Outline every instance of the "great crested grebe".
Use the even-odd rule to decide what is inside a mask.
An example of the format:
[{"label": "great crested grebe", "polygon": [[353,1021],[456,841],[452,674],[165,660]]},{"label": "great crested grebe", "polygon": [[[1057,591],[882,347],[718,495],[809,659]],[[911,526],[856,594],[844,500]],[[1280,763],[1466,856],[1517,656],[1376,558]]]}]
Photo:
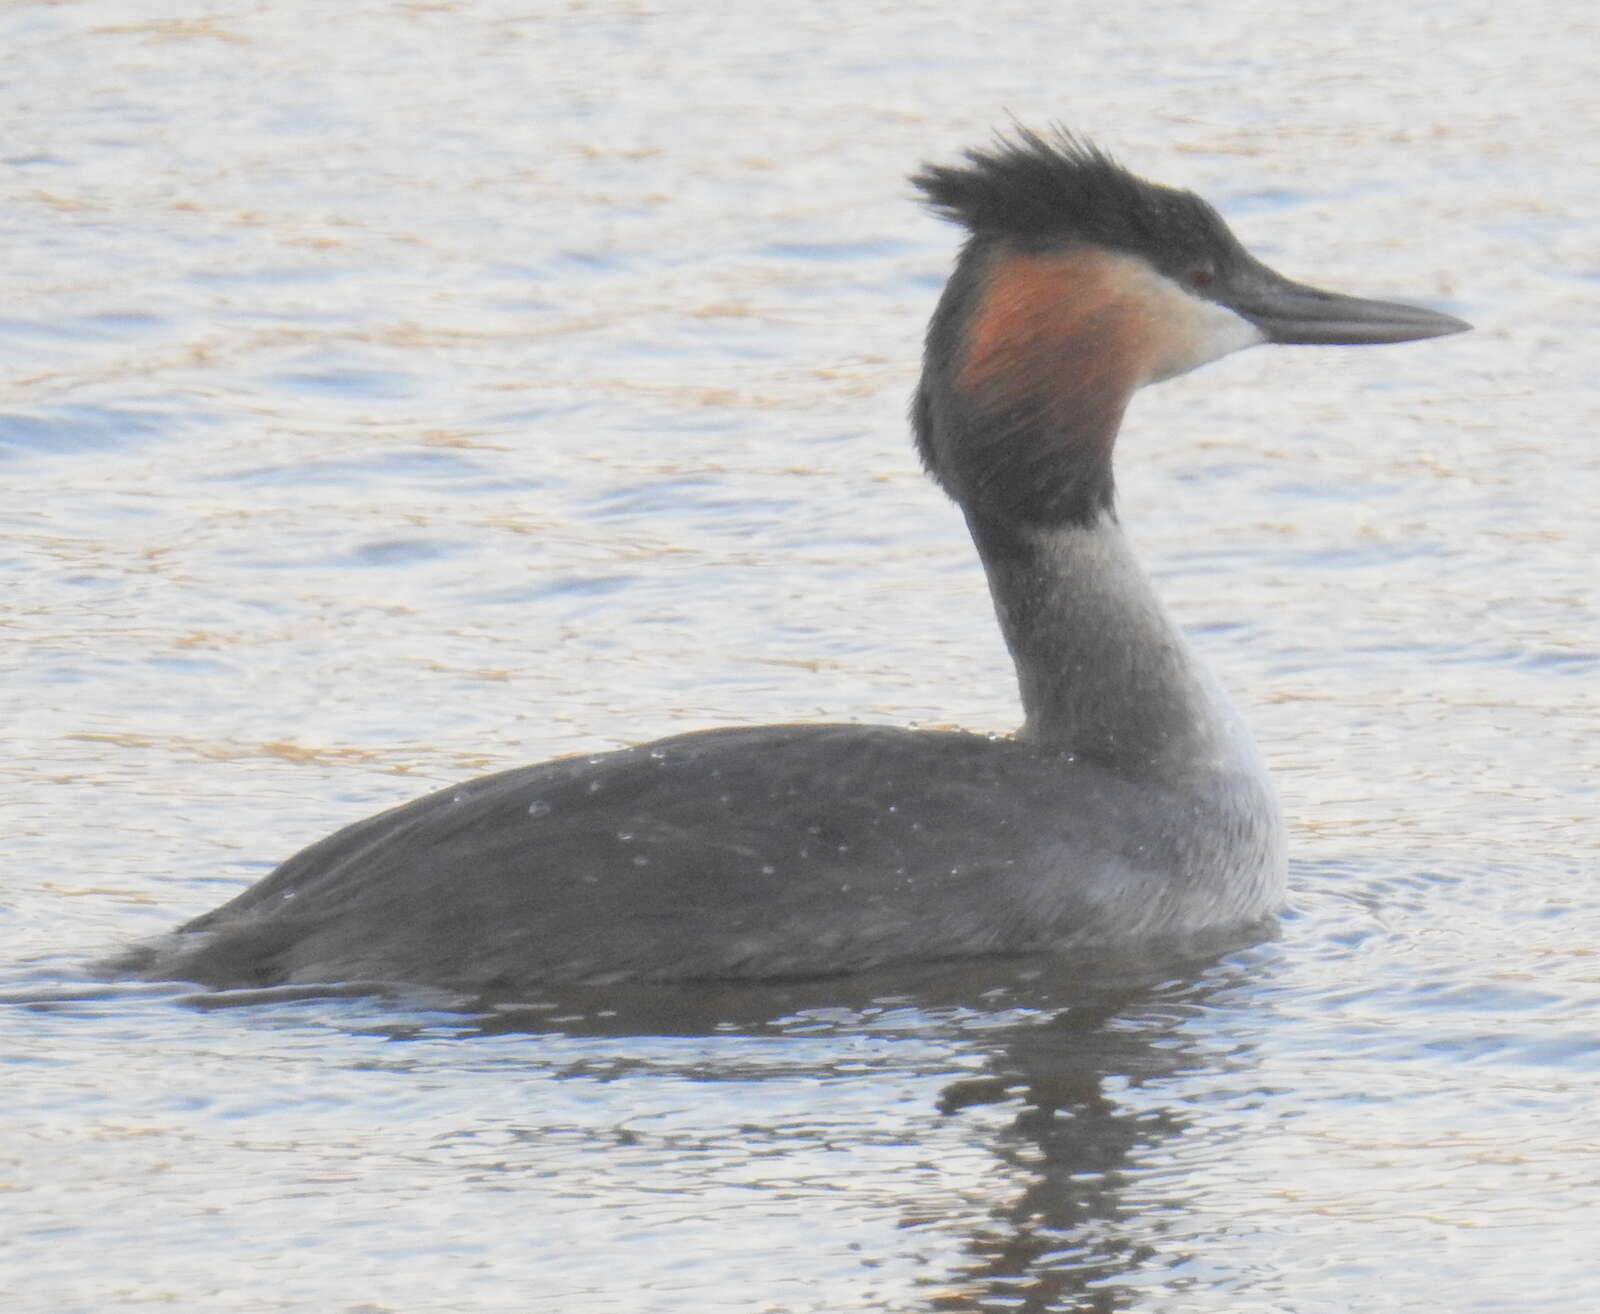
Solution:
[{"label": "great crested grebe", "polygon": [[848,724],[794,724],[689,733],[635,748],[523,767],[454,786],[347,827],[302,851],[236,898],[122,960],[145,975],[227,987],[378,980],[485,992],[628,981],[775,979],[844,973],[893,963],[1044,952],[1099,956],[1251,925],[1277,910],[1284,890],[1284,842],[1274,793],[1247,733],[1174,628],[1126,544],[1113,506],[1112,445],[1133,391],[1257,343],[1393,343],[1454,333],[1470,326],[1434,311],[1326,293],[1286,280],[1251,257],[1204,200],[1136,178],[1083,140],[1019,131],[953,166],[927,167],[913,178],[931,208],[968,232],[931,323],[912,418],[923,463],[965,513],[1017,671],[1026,721],[1013,737]]}]

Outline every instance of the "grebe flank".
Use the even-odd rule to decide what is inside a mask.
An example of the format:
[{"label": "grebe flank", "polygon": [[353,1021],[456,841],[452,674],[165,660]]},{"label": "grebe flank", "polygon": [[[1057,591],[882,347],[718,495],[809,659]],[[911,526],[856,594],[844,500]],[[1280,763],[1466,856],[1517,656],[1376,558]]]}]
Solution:
[{"label": "grebe flank", "polygon": [[302,851],[231,901],[123,958],[123,969],[222,987],[378,980],[511,995],[553,985],[821,976],[902,962],[1032,953],[1100,955],[1252,925],[1277,910],[1284,886],[1283,836],[1274,793],[1247,733],[1168,618],[1124,539],[1113,505],[1112,448],[1134,390],[1258,343],[1392,343],[1456,333],[1469,325],[1434,311],[1331,294],[1288,281],[1249,256],[1211,206],[1192,194],[1143,181],[1071,134],[1022,132],[913,177],[932,210],[966,228],[966,241],[932,319],[911,420],[926,469],[964,510],[1017,671],[1026,720],[1012,737],[846,724],[794,724],[688,733],[639,747],[513,769],[443,790],[347,827]]}]

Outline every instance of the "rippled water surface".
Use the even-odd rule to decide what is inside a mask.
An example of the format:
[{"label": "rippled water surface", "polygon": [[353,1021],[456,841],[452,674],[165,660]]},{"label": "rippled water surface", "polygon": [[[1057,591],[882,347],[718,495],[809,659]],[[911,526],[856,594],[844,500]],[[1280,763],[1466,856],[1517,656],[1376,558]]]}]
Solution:
[{"label": "rippled water surface", "polygon": [[[503,4],[163,6],[72,0],[4,7],[5,306],[0,311],[5,767],[0,1300],[7,1311],[1058,1311],[1574,1311],[1600,1291],[1600,972],[1596,870],[1596,293],[1600,281],[1590,8],[1443,3],[960,5]],[[907,171],[982,140],[1010,116],[1088,131],[1141,171],[1210,196],[1263,259],[1312,282],[1437,305],[1476,322],[1474,335],[1383,350],[1254,351],[1140,396],[1121,446],[1123,512],[1171,605],[1250,714],[1292,817],[1294,902],[1279,939],[1155,986],[1062,980],[1054,970],[988,967],[758,991],[592,994],[471,1018],[424,999],[236,999],[94,981],[91,959],[210,907],[340,822],[480,771],[722,723],[829,718],[1009,729],[1018,715],[1009,669],[959,516],[917,472],[902,418],[922,332],[957,239],[910,204]]]}]

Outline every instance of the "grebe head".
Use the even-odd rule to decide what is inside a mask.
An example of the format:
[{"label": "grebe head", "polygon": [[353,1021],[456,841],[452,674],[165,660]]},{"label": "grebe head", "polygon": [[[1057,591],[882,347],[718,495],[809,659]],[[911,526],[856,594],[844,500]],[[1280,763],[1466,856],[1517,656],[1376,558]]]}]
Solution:
[{"label": "grebe head", "polygon": [[1048,139],[1023,129],[987,149],[968,151],[965,166],[928,166],[911,179],[935,212],[966,227],[969,237],[929,329],[923,379],[912,411],[920,451],[930,471],[971,515],[1021,523],[1084,523],[1111,509],[1110,449],[1128,399],[1137,387],[1176,376],[1234,351],[1263,343],[1352,345],[1401,342],[1464,331],[1467,323],[1436,311],[1326,292],[1291,281],[1250,256],[1211,205],[1195,194],[1139,179],[1094,146],[1061,130]]}]

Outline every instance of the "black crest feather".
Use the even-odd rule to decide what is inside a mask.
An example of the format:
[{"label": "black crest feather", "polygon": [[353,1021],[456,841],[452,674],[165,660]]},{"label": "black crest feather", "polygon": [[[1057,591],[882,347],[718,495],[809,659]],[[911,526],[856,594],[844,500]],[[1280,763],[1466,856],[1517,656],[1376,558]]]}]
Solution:
[{"label": "black crest feather", "polygon": [[1032,243],[1082,241],[1147,255],[1162,265],[1181,251],[1198,249],[1227,231],[1213,209],[1193,193],[1151,183],[1132,174],[1097,146],[1059,127],[1047,138],[1020,126],[1012,135],[999,135],[992,146],[967,150],[965,166],[925,166],[910,179],[936,214],[960,224],[976,237],[1010,238]]}]

